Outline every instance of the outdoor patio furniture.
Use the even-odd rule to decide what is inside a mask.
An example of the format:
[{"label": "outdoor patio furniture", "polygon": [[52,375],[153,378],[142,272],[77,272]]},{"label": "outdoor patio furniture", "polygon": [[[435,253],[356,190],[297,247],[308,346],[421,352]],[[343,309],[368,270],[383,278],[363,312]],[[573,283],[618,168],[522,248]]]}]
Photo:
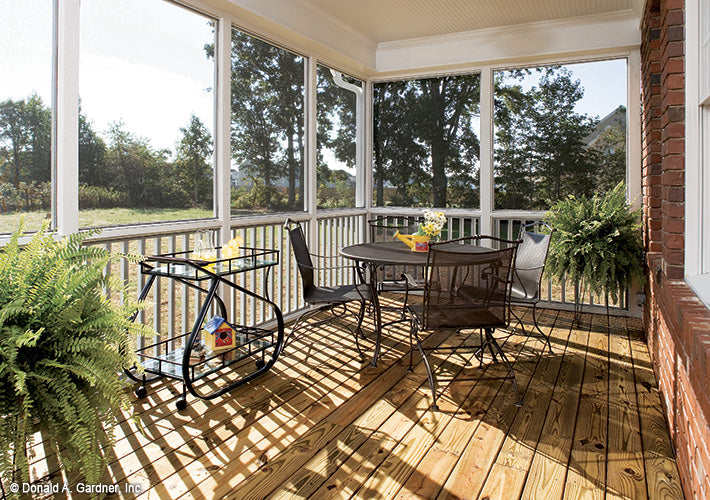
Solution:
[{"label": "outdoor patio furniture", "polygon": [[[540,293],[540,287],[544,270],[552,233],[554,229],[544,222],[536,222],[522,226],[520,235],[521,243],[518,249],[513,272],[513,282],[511,292],[511,305],[532,306],[534,329],[543,339],[551,353],[553,353],[549,337],[540,328],[537,321],[536,308],[541,298]],[[512,313],[525,333],[524,324],[513,310]],[[538,232],[544,228],[549,232],[545,234]],[[529,230],[537,227],[539,231],[529,231]]]},{"label": "outdoor patio furniture", "polygon": [[[472,236],[437,244],[431,244],[428,257],[423,305],[408,307],[411,314],[410,339],[410,370],[412,365],[414,343],[423,359],[433,399],[431,409],[438,410],[437,401],[436,379],[419,336],[421,332],[448,328],[460,331],[474,329],[481,331],[481,345],[477,352],[480,365],[485,349],[489,349],[494,360],[497,352],[504,363],[513,384],[517,406],[522,405],[512,365],[493,334],[496,328],[507,328],[509,322],[512,267],[519,242],[484,236]],[[477,246],[484,241],[486,246]]]},{"label": "outdoor patio furniture", "polygon": [[[333,261],[337,256],[327,257],[310,253],[302,226],[299,222],[288,219],[285,224],[301,278],[303,289],[303,299],[308,305],[314,307],[304,313],[298,318],[284,341],[282,351],[296,336],[297,331],[316,327],[351,313],[358,323],[354,332],[356,348],[361,357],[363,356],[359,343],[358,337],[363,335],[361,327],[364,315],[366,301],[372,300],[372,294],[369,287],[361,282],[364,281],[360,273],[360,269],[355,266],[343,266],[333,265]],[[352,269],[355,274],[355,280],[362,283],[349,284],[334,286],[321,286],[317,284],[316,271],[330,271],[343,268]],[[323,311],[329,311],[334,315],[310,324],[305,321]],[[360,309],[357,315],[348,309],[347,304],[355,301],[360,302]],[[312,260],[327,261],[328,265],[315,267]]]},{"label": "outdoor patio furniture", "polygon": [[414,252],[402,242],[396,240],[379,242],[358,244],[345,247],[340,250],[340,255],[363,265],[367,268],[372,296],[372,303],[374,310],[374,317],[376,337],[372,366],[376,366],[380,353],[382,334],[382,309],[379,297],[379,284],[383,277],[382,271],[389,268],[406,266],[417,269],[424,269],[427,264],[427,252]]},{"label": "outdoor patio furniture", "polygon": [[[383,324],[382,327],[402,322],[407,321],[406,310],[410,293],[415,292],[421,293],[423,289],[423,282],[417,282],[417,273],[421,273],[421,268],[409,266],[386,266],[382,268],[382,275],[377,283],[377,293],[389,292],[403,294],[402,305],[386,307],[385,310],[392,310],[400,314],[397,318]],[[419,230],[419,223],[423,221],[423,217],[405,216],[386,216],[379,216],[375,219],[367,220],[370,231],[370,242],[392,242],[396,233],[405,234],[413,234]]]}]

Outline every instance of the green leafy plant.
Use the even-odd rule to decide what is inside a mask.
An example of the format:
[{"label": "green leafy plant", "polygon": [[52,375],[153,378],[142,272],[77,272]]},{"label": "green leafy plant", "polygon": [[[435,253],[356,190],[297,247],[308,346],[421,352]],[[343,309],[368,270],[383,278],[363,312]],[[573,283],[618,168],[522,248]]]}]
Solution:
[{"label": "green leafy plant", "polygon": [[580,285],[580,290],[587,290],[596,295],[607,291],[616,302],[619,293],[634,283],[644,284],[643,261],[643,248],[641,234],[640,211],[632,211],[625,197],[625,186],[623,181],[604,195],[595,194],[592,198],[571,196],[556,203],[547,214],[545,221],[557,230],[552,235],[545,273],[563,283],[567,279]]},{"label": "green leafy plant", "polygon": [[[83,245],[86,238],[96,232],[76,233],[58,240],[44,225],[25,246],[20,244],[23,223],[0,252],[0,472],[7,493],[9,482],[29,482],[29,462],[34,432],[41,429],[45,440],[56,452],[61,466],[68,471],[76,471],[90,483],[99,483],[107,464],[108,452],[114,441],[113,432],[120,408],[128,408],[128,399],[119,374],[122,368],[134,364],[134,335],[149,333],[144,326],[131,322],[130,318],[141,306],[130,299],[123,283],[115,277],[107,277],[104,269],[114,257],[104,248]],[[110,300],[107,290],[111,290],[114,298],[123,295],[124,304]]]}]

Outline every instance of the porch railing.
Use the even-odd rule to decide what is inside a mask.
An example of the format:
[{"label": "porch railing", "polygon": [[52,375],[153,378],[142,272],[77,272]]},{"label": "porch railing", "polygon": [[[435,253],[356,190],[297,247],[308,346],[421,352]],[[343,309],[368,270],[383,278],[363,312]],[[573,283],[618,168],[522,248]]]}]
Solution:
[{"label": "porch railing", "polygon": [[[265,281],[264,270],[252,271],[234,276],[238,284],[270,297],[279,305],[286,318],[295,315],[306,306],[301,295],[300,279],[282,216],[248,218],[242,223],[236,219],[230,229],[230,237],[241,236],[247,246],[272,248],[280,251],[280,263],[270,271],[269,279]],[[387,211],[367,213],[363,210],[325,212],[313,218],[305,214],[299,217],[307,233],[313,253],[334,257],[337,265],[319,276],[322,285],[353,282],[353,273],[344,267],[351,263],[339,256],[339,248],[368,240],[367,219]],[[167,336],[173,336],[189,332],[192,328],[201,299],[200,292],[168,279],[158,278],[147,299],[153,305],[138,318]],[[95,239],[92,243],[102,245],[110,251],[146,255],[190,250],[193,244],[195,227],[168,233],[147,234],[109,239]],[[239,296],[225,289],[225,301],[230,317],[237,323],[256,326],[268,323],[273,319],[269,308],[250,297]],[[481,233],[480,216],[446,211],[448,220],[444,238],[453,238]],[[540,220],[540,213],[532,213],[528,216],[518,214],[493,217],[491,224],[493,235],[505,238],[517,238],[521,225]],[[542,284],[542,296],[548,306],[571,307],[574,302],[574,287],[567,283],[557,283],[547,280]],[[138,267],[124,260],[112,264],[106,271],[118,276],[128,284],[130,292],[137,294],[146,282]],[[585,306],[606,306],[607,297],[585,297]],[[619,311],[628,309],[628,294],[624,294],[617,303],[609,303],[610,307]],[[410,215],[419,215],[422,211],[412,210]]]}]

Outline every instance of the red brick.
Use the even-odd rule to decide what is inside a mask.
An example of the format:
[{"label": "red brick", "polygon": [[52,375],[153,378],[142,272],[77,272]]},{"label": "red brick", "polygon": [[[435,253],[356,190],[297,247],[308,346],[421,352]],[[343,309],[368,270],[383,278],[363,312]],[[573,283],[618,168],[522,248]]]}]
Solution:
[{"label": "red brick", "polygon": [[685,186],[684,170],[667,170],[663,172],[662,179],[662,184],[666,186]]},{"label": "red brick", "polygon": [[663,158],[662,164],[664,170],[683,170],[685,167],[685,160],[684,156],[680,155],[670,155]]},{"label": "red brick", "polygon": [[671,123],[667,126],[663,128],[663,139],[676,138],[685,138],[685,131],[684,122],[678,123]]},{"label": "red brick", "polygon": [[675,25],[682,25],[684,22],[684,14],[682,10],[672,10],[667,12],[665,17],[665,21],[666,25],[670,26]]},{"label": "red brick", "polygon": [[[666,232],[676,234],[683,234],[685,228],[684,219],[668,219],[663,222],[663,228]],[[683,264],[683,262],[672,262],[672,264]]]},{"label": "red brick", "polygon": [[662,152],[664,155],[679,154],[683,154],[685,149],[685,143],[683,139],[667,139],[663,144],[662,148]]},{"label": "red brick", "polygon": [[669,74],[663,83],[665,89],[685,89],[685,79],[684,74]]},{"label": "red brick", "polygon": [[684,236],[681,234],[671,234],[665,233],[663,243],[666,248],[675,250],[684,249]]},{"label": "red brick", "polygon": [[680,106],[684,104],[685,96],[684,91],[676,90],[666,92],[664,97],[662,106],[664,109],[673,106]]}]

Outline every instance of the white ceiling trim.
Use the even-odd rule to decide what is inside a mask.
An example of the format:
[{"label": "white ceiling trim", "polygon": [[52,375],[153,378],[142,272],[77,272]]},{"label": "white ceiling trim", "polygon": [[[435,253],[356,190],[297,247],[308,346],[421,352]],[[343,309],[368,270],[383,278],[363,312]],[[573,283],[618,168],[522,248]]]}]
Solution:
[{"label": "white ceiling trim", "polygon": [[378,44],[375,68],[380,75],[412,72],[416,70],[445,70],[477,63],[492,64],[508,61],[553,56],[568,57],[573,54],[586,54],[612,50],[636,48],[640,46],[641,38],[638,15],[632,9],[614,13],[504,27]]}]

